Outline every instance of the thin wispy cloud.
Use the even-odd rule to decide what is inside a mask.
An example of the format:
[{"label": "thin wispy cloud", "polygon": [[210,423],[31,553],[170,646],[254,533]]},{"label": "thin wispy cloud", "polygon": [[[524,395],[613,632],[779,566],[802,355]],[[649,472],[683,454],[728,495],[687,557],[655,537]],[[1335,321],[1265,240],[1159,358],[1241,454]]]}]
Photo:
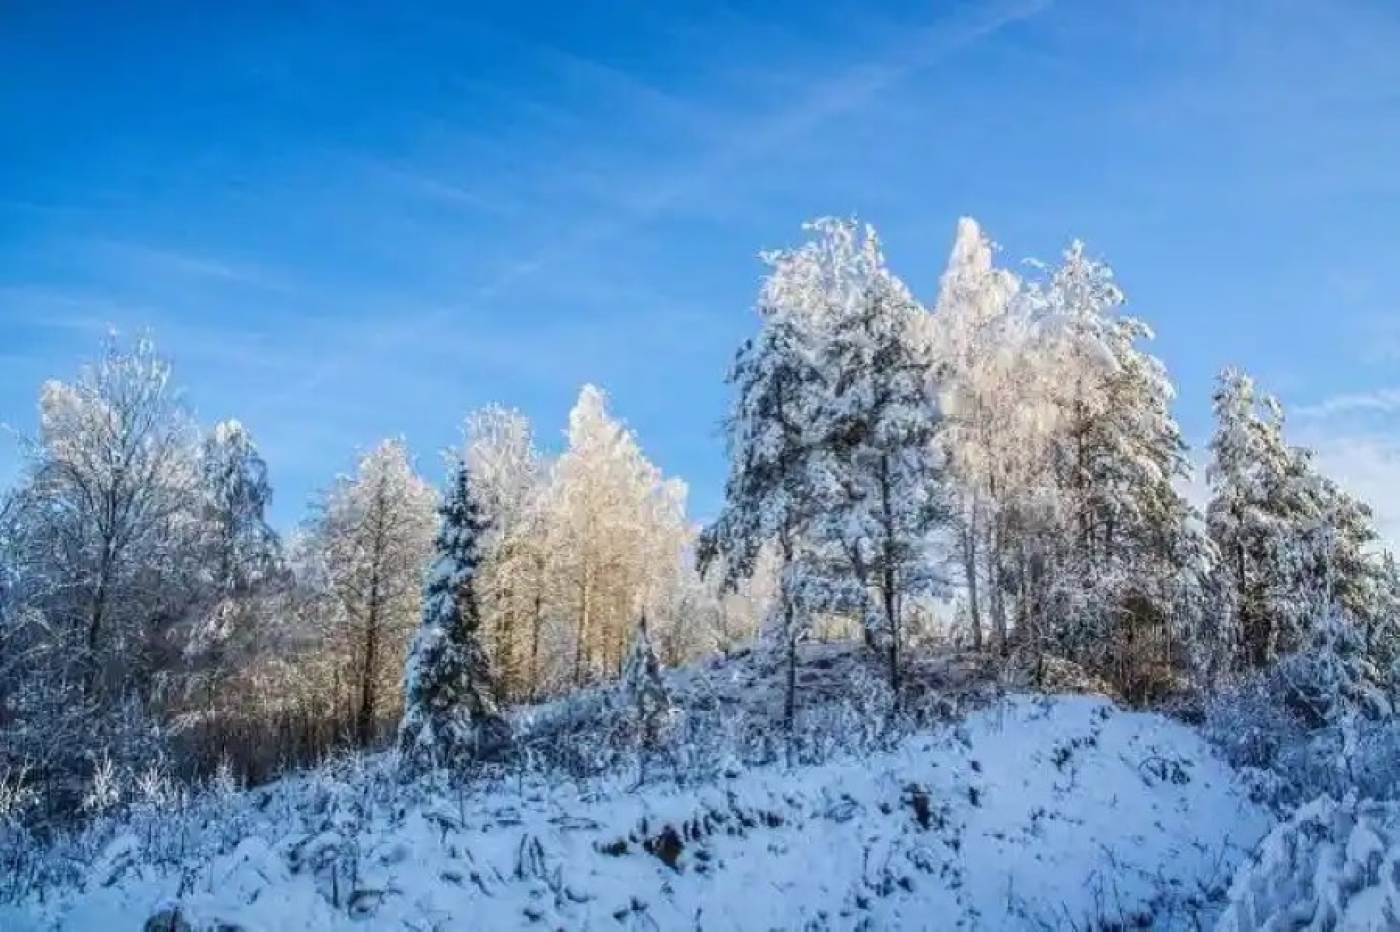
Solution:
[{"label": "thin wispy cloud", "polygon": [[1317,403],[1298,407],[1294,412],[1296,417],[1307,419],[1317,419],[1343,415],[1386,414],[1400,414],[1400,389],[1387,388],[1332,397]]},{"label": "thin wispy cloud", "polygon": [[158,279],[162,277],[192,278],[244,285],[265,289],[286,291],[292,289],[290,283],[273,273],[249,263],[233,261],[209,255],[140,243],[111,240],[99,240],[89,244],[92,260],[99,262],[107,262],[124,267],[127,272]]},{"label": "thin wispy cloud", "polygon": [[[683,199],[702,197],[713,186],[730,183],[741,170],[785,145],[810,136],[830,120],[870,103],[874,98],[940,62],[949,54],[1048,9],[1051,0],[1029,0],[987,7],[979,5],[972,19],[935,24],[887,49],[874,58],[847,68],[832,79],[815,74],[811,91],[768,112],[738,116],[722,128],[722,140],[698,158],[651,177],[637,180],[626,190],[617,215],[576,228],[555,251],[575,250],[624,232],[656,216]],[[546,253],[535,260],[540,268],[547,266],[554,253]]]}]

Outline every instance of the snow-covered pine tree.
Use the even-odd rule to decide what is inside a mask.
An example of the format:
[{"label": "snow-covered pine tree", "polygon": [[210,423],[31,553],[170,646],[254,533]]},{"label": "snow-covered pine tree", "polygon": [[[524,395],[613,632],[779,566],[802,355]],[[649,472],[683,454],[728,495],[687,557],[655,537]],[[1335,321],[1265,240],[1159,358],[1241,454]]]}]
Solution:
[{"label": "snow-covered pine tree", "polygon": [[450,486],[439,510],[440,523],[434,544],[434,557],[424,584],[422,622],[410,647],[404,673],[404,713],[399,730],[400,765],[410,774],[442,767],[451,767],[499,752],[509,739],[509,727],[495,705],[493,677],[485,648],[476,588],[482,557],[481,546],[488,525],[475,498],[468,469],[460,463],[453,470]]},{"label": "snow-covered pine tree", "polygon": [[1211,630],[1205,633],[1217,656],[1210,666],[1222,669],[1261,668],[1273,660],[1273,594],[1281,585],[1275,562],[1276,554],[1287,549],[1279,500],[1290,458],[1281,433],[1281,412],[1274,398],[1258,396],[1252,379],[1238,370],[1228,369],[1219,375],[1213,401],[1215,428],[1209,447],[1211,457],[1206,474],[1211,496],[1207,509],[1207,529],[1218,551],[1216,587],[1223,599]]},{"label": "snow-covered pine tree", "polygon": [[[1219,640],[1232,643],[1235,669],[1262,669],[1310,644],[1317,617],[1315,593],[1325,583],[1344,615],[1364,630],[1381,619],[1380,563],[1369,551],[1376,535],[1368,509],[1315,470],[1309,450],[1288,447],[1284,437],[1282,409],[1274,398],[1258,393],[1251,378],[1229,369],[1221,375],[1214,401],[1216,423],[1208,475],[1212,496],[1207,512],[1208,531],[1219,553],[1217,580],[1233,630]],[[1317,539],[1325,539],[1328,546],[1319,550]]]},{"label": "snow-covered pine tree", "polygon": [[[1331,760],[1335,792],[1341,793],[1357,784],[1355,768],[1362,752],[1362,722],[1391,716],[1393,707],[1385,676],[1368,655],[1364,629],[1341,600],[1334,557],[1338,550],[1336,535],[1345,522],[1339,514],[1325,510],[1316,516],[1312,526],[1304,529],[1296,548],[1307,575],[1300,593],[1306,604],[1308,626],[1297,649],[1279,659],[1266,680],[1274,687],[1273,697],[1312,738],[1308,753],[1316,760]],[[1318,476],[1320,486],[1331,485]]]},{"label": "snow-covered pine tree", "polygon": [[928,551],[933,530],[948,519],[943,473],[935,445],[940,420],[927,347],[916,332],[922,311],[906,287],[887,268],[874,229],[851,221],[826,219],[814,222],[816,276],[825,286],[819,361],[826,389],[813,413],[812,442],[823,494],[819,531],[842,556],[851,582],[861,593],[867,641],[884,652],[891,689],[898,698],[905,608],[910,599],[932,593],[940,583]]},{"label": "snow-covered pine tree", "polygon": [[729,587],[751,577],[766,546],[776,560],[777,590],[761,629],[762,636],[781,650],[786,668],[784,723],[790,733],[795,721],[797,646],[810,630],[816,568],[810,534],[821,503],[814,479],[810,430],[823,388],[816,358],[817,347],[811,322],[809,266],[799,253],[779,252],[764,256],[772,269],[761,290],[758,304],[760,331],[743,344],[727,377],[736,397],[724,427],[729,463],[724,505],[717,519],[702,533],[697,555],[703,571],[721,564]]},{"label": "snow-covered pine tree", "polygon": [[1043,316],[1050,352],[1058,373],[1048,400],[1058,411],[1051,463],[1059,512],[1051,540],[1041,542],[1045,567],[1041,626],[1061,652],[1115,683],[1130,698],[1141,700],[1164,685],[1185,656],[1184,642],[1193,627],[1188,621],[1200,605],[1205,569],[1205,541],[1195,529],[1191,508],[1176,486],[1191,475],[1186,449],[1170,406],[1176,392],[1162,363],[1141,347],[1154,336],[1147,324],[1118,312],[1126,300],[1108,265],[1089,256],[1078,240],[1071,245],[1047,286],[1032,292]]},{"label": "snow-covered pine tree", "polygon": [[1366,653],[1381,674],[1389,692],[1393,706],[1400,707],[1400,566],[1392,552],[1386,551],[1376,558],[1375,612],[1364,631]]},{"label": "snow-covered pine tree", "polygon": [[645,613],[639,616],[628,655],[624,664],[620,687],[627,700],[643,751],[651,752],[659,740],[671,707],[671,699],[661,674],[660,662],[651,642]]},{"label": "snow-covered pine tree", "polygon": [[[1325,584],[1339,608],[1358,630],[1369,660],[1385,671],[1399,646],[1389,643],[1398,621],[1387,604],[1394,576],[1388,576],[1386,554],[1376,552],[1380,537],[1371,507],[1344,491],[1337,483],[1317,470],[1313,453],[1305,448],[1292,448],[1292,479],[1300,504],[1300,512],[1325,534],[1325,551],[1315,545],[1302,549],[1300,586],[1315,589]],[[1304,529],[1313,538],[1320,532]]]}]

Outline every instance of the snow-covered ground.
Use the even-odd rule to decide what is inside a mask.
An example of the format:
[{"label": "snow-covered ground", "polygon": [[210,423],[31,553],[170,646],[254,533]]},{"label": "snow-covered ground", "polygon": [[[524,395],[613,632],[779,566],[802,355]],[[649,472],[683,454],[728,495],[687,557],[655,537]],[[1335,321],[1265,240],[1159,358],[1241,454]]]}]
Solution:
[{"label": "snow-covered ground", "polygon": [[66,883],[0,909],[0,927],[7,930],[143,928],[232,930],[411,929],[818,929],[1085,928],[1107,923],[1189,929],[1212,919],[1236,869],[1273,824],[1193,730],[1157,715],[1124,712],[1100,698],[1020,696],[972,712],[961,724],[903,740],[893,750],[805,767],[737,768],[710,784],[633,787],[628,778],[572,782],[520,777],[453,787],[397,786],[383,757],[361,761],[357,772],[329,770],[124,823]]}]

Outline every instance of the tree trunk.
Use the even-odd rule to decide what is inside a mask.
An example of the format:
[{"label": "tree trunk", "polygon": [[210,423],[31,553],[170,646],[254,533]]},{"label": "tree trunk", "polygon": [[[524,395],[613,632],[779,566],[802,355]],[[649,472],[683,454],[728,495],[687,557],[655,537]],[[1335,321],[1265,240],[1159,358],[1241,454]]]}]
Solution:
[{"label": "tree trunk", "polygon": [[896,710],[900,703],[900,648],[901,626],[898,610],[897,573],[896,523],[893,510],[892,493],[888,455],[881,455],[879,472],[881,499],[883,540],[881,573],[882,605],[887,635],[889,639],[888,650],[889,679]]},{"label": "tree trunk", "polygon": [[543,622],[543,597],[538,580],[533,601],[529,680],[529,699],[531,703],[536,702],[538,695],[539,658],[541,634]]},{"label": "tree trunk", "polygon": [[989,544],[985,552],[995,647],[998,653],[1003,657],[1009,654],[1008,628],[1005,595],[1001,573],[1002,563],[999,538],[994,527],[988,527]]},{"label": "tree trunk", "polygon": [[591,587],[586,579],[581,585],[580,594],[580,611],[576,642],[573,677],[575,688],[583,687],[583,673],[587,651],[587,641],[591,634],[590,614],[591,610]]},{"label": "tree trunk", "polygon": [[365,645],[361,674],[359,707],[356,719],[356,740],[361,747],[367,747],[372,742],[377,700],[375,677],[378,660],[380,613],[380,584],[377,566],[372,576],[368,609],[366,618]]},{"label": "tree trunk", "polygon": [[84,675],[85,694],[90,697],[96,692],[100,671],[100,662],[98,648],[102,626],[104,622],[110,573],[108,560],[106,556],[107,548],[104,544],[104,556],[99,571],[98,583],[91,605],[85,640],[87,654]]},{"label": "tree trunk", "polygon": [[779,587],[780,597],[783,601],[783,635],[787,652],[787,664],[784,705],[784,726],[789,739],[789,756],[791,749],[791,738],[795,725],[796,668],[797,664],[796,648],[795,615],[787,585],[788,570],[792,563],[792,546],[787,534],[783,533],[780,539],[780,546],[782,558],[782,568]]},{"label": "tree trunk", "polygon": [[978,532],[977,513],[977,505],[975,498],[968,512],[967,521],[962,533],[963,551],[963,563],[968,595],[969,620],[973,650],[980,653],[983,649],[983,633],[981,619],[979,598],[977,536]]}]

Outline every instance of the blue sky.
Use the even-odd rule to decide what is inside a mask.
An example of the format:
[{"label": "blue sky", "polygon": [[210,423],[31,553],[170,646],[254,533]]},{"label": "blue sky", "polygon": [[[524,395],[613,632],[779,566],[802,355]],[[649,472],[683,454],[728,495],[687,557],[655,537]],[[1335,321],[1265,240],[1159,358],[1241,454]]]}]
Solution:
[{"label": "blue sky", "polygon": [[[1400,239],[1400,14],[1393,0],[1230,0],[934,2],[594,3],[20,3],[0,14],[0,420],[28,428],[41,379],[70,376],[107,328],[149,329],[174,360],[202,421],[239,416],[258,436],[273,470],[279,522],[294,522],[308,498],[380,436],[405,434],[431,476],[469,409],[494,400],[524,408],[552,446],[581,383],[598,382],[662,468],[689,480],[696,515],[716,509],[725,463],[717,429],[728,399],[721,377],[736,345],[752,328],[759,249],[792,243],[807,217],[854,212],[881,228],[893,265],[922,297],[932,297],[959,214],[975,215],[1015,258],[1052,255],[1073,235],[1110,260],[1181,386],[1179,415],[1193,441],[1205,438],[1212,374],[1227,362],[1248,368],[1295,409],[1297,432],[1400,533],[1400,310],[1392,280]],[[14,470],[14,450],[2,446],[0,473]]]}]

